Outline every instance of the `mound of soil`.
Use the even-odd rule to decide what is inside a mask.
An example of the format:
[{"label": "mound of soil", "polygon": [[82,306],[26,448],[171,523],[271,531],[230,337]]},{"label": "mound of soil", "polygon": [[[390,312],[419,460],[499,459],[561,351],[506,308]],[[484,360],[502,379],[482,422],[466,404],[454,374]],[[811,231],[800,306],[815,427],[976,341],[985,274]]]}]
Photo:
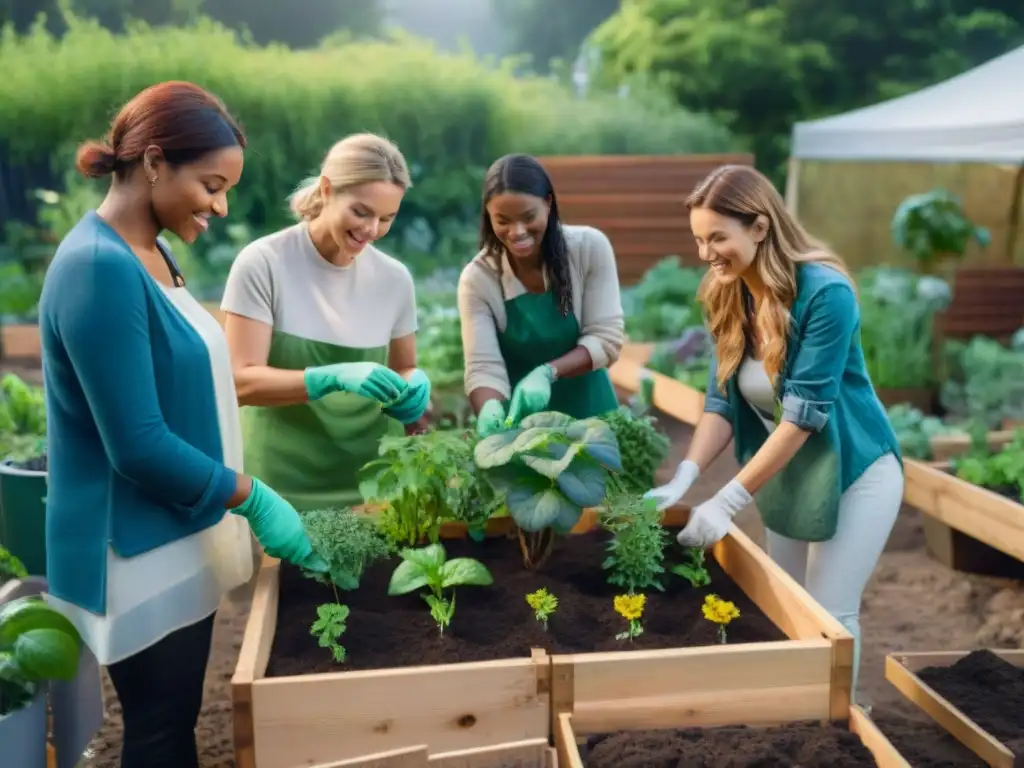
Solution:
[{"label": "mound of soil", "polygon": [[[524,569],[517,539],[460,540],[444,542],[448,557],[474,557],[486,565],[495,579],[490,587],[469,586],[457,589],[456,611],[451,625],[441,637],[424,600],[417,594],[389,597],[386,589],[398,559],[373,565],[364,575],[359,590],[339,593],[341,602],[351,609],[346,630],[339,641],[348,651],[344,665],[335,665],[328,650],[319,647],[309,630],[319,604],[334,601],[332,589],[306,577],[292,565],[281,564],[278,618],[267,673],[270,677],[313,673],[529,657],[532,647],[559,653],[702,646],[717,644],[717,627],[703,618],[701,608],[705,595],[712,592],[734,603],[742,614],[727,627],[730,643],[784,640],[786,636],[767,618],[710,557],[706,561],[712,584],[698,589],[672,573],[663,574],[664,593],[649,589],[643,621],[644,633],[631,642],[614,639],[628,625],[613,609],[613,598],[624,591],[608,584],[602,567],[608,535],[602,532],[560,538],[554,553],[539,573]],[[543,586],[560,601],[546,632],[535,619],[524,597]],[[677,546],[667,547],[669,558],[676,557]]]},{"label": "mound of soil", "polygon": [[981,650],[970,653],[949,667],[929,667],[918,671],[918,677],[980,727],[1000,741],[1015,755],[1024,755],[1024,668],[1017,667],[988,650]]},{"label": "mound of soil", "polygon": [[856,734],[849,731],[845,724],[798,723],[790,725],[767,728],[729,727],[709,729],[659,730],[602,734],[591,737],[581,755],[587,768],[876,768],[875,760]]},{"label": "mound of soil", "polygon": [[909,719],[896,714],[872,712],[871,718],[897,751],[915,768],[986,768],[986,764],[972,751],[960,743],[940,726],[931,721],[925,722]]}]

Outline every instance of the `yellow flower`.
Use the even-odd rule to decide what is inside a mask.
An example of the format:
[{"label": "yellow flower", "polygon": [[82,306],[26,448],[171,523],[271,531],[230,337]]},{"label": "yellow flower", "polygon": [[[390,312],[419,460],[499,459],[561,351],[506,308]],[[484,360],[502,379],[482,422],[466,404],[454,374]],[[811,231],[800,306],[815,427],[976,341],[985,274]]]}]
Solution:
[{"label": "yellow flower", "polygon": [[714,623],[721,625],[726,625],[734,619],[740,617],[740,612],[732,602],[722,600],[716,595],[710,594],[706,596],[702,609],[703,614],[706,619]]},{"label": "yellow flower", "polygon": [[619,595],[614,598],[614,610],[627,620],[632,621],[639,620],[643,614],[646,600],[646,596],[642,594],[637,595]]}]

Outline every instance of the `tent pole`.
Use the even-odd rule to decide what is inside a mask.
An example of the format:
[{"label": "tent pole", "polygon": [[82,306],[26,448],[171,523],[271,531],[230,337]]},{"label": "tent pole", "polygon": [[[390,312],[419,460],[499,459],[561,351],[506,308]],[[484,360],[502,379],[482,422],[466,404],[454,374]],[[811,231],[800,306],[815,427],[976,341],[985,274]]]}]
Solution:
[{"label": "tent pole", "polygon": [[798,214],[800,159],[791,156],[788,161],[788,165],[785,194],[785,200],[787,208],[795,218]]},{"label": "tent pole", "polygon": [[1007,264],[1013,264],[1015,260],[1015,253],[1020,227],[1021,208],[1024,197],[1024,164],[1017,166],[1011,198],[1011,208],[1009,214],[1009,221],[1006,246],[1006,258]]}]

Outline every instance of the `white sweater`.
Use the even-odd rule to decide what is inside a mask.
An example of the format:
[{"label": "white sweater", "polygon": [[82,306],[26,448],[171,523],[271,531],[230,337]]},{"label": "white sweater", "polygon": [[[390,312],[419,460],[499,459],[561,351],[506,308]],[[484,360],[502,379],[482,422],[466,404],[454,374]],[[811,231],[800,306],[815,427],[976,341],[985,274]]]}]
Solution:
[{"label": "white sweater", "polygon": [[[586,348],[591,356],[595,370],[606,367],[618,359],[624,339],[624,322],[615,257],[610,241],[600,230],[587,226],[562,225],[567,244],[574,314],[581,329],[578,345]],[[527,290],[512,271],[507,254],[503,253],[503,265],[500,280],[492,265],[485,261],[482,250],[461,273],[458,289],[458,299],[465,364],[465,390],[467,394],[479,388],[491,388],[506,398],[511,396],[510,380],[500,350],[497,334],[505,329],[507,322],[504,302],[525,294]],[[549,276],[545,274],[545,286],[550,287]]]}]

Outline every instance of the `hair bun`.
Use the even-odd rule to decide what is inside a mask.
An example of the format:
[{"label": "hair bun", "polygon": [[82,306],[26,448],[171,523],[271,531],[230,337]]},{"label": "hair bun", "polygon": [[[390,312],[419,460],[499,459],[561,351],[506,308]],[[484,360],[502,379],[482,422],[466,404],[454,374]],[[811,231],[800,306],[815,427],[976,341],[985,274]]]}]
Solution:
[{"label": "hair bun", "polygon": [[95,141],[89,141],[79,147],[76,157],[76,166],[80,173],[89,178],[100,178],[114,173],[116,162],[116,154],[107,143]]}]

